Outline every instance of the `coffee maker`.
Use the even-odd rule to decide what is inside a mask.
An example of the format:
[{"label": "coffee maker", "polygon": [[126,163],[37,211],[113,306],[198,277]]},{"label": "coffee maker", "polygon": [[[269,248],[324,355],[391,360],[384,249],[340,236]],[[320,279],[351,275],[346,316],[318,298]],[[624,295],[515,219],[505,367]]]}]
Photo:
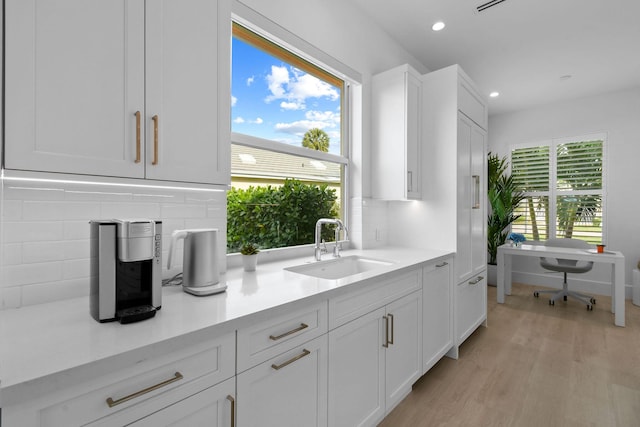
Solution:
[{"label": "coffee maker", "polygon": [[90,220],[90,312],[92,317],[99,322],[107,322],[117,320],[124,324],[142,320],[155,316],[157,310],[161,309],[162,287],[161,271],[162,237],[162,222],[145,219]]}]

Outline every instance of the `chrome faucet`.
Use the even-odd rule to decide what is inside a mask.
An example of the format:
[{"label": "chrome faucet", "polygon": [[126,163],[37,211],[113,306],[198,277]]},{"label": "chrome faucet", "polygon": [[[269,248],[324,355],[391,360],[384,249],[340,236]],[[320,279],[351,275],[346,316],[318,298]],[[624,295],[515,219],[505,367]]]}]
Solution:
[{"label": "chrome faucet", "polygon": [[348,232],[347,229],[340,219],[326,218],[321,218],[316,222],[315,233],[315,261],[321,261],[321,257],[322,253],[326,253],[326,245],[323,250],[320,245],[325,242],[321,240],[321,230],[323,224],[331,224],[336,225],[335,232],[335,245],[333,251],[333,257],[340,257],[340,253],[339,236],[340,230],[344,230],[346,236]]}]

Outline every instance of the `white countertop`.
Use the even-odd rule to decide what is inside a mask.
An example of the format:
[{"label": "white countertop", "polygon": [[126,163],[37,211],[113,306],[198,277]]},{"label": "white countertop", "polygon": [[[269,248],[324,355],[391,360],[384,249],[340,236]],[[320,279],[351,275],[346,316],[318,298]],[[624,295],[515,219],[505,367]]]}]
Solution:
[{"label": "white countertop", "polygon": [[[230,270],[220,278],[227,283],[227,292],[215,295],[198,297],[183,292],[181,287],[164,287],[162,307],[155,317],[141,322],[124,325],[117,322],[99,323],[90,316],[88,297],[0,311],[0,408],[37,394],[44,394],[58,387],[105,374],[153,356],[202,339],[203,335],[213,337],[238,329],[282,310],[288,310],[296,305],[324,299],[363,284],[365,280],[449,256],[450,252],[438,250],[386,248],[371,250],[349,250],[343,252],[343,256],[360,255],[394,262],[375,270],[336,280],[318,279],[283,270],[283,268],[312,261],[312,256],[263,264],[259,264],[256,272],[244,272],[241,268]],[[332,259],[329,253],[323,259]]]}]

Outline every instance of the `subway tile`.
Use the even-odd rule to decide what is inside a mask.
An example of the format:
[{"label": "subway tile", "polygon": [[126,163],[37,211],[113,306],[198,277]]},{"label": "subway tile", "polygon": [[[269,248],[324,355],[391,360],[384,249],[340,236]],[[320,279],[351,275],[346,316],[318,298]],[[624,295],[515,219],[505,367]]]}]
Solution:
[{"label": "subway tile", "polygon": [[2,270],[2,281],[5,286],[14,286],[39,283],[46,281],[54,281],[62,279],[62,262],[46,262],[48,263],[24,264],[13,266],[5,266]]},{"label": "subway tile", "polygon": [[150,202],[159,203],[184,203],[184,196],[178,193],[164,192],[160,192],[156,190],[143,191],[137,190],[139,191],[134,192],[131,199],[135,202],[152,203]]},{"label": "subway tile", "polygon": [[22,219],[22,200],[3,200],[1,204],[2,212],[2,221],[16,221]]},{"label": "subway tile", "polygon": [[[24,306],[69,299],[89,295],[89,283],[87,279],[75,279],[71,280],[64,280],[27,285],[22,287],[22,305]],[[87,300],[87,316],[90,316],[89,311],[89,303]]]},{"label": "subway tile", "polygon": [[22,263],[22,243],[10,243],[8,244],[4,244],[2,248],[2,265],[18,265]]},{"label": "subway tile", "polygon": [[162,204],[162,218],[202,218],[206,217],[206,204]]},{"label": "subway tile", "polygon": [[[66,240],[71,240],[90,239],[90,229],[89,220],[81,220],[79,221],[64,221],[63,226],[63,238]],[[100,218],[90,218],[93,219],[102,219]]]},{"label": "subway tile", "polygon": [[4,309],[17,308],[21,307],[22,303],[22,287],[17,286],[15,287],[6,287],[0,288],[0,310]]},{"label": "subway tile", "polygon": [[20,185],[5,185],[3,197],[6,200],[31,200],[38,201],[51,200],[49,201],[64,200],[64,189],[59,186],[47,186],[46,183],[32,183],[38,185],[30,185],[25,183]]},{"label": "subway tile", "polygon": [[23,201],[23,219],[28,221],[39,220],[77,220],[84,219],[88,220],[99,215],[100,207],[97,202],[80,202],[58,201]]},{"label": "subway tile", "polygon": [[3,223],[4,243],[43,241],[62,240],[63,236],[63,223],[60,221],[45,221],[23,222],[16,222],[12,221]]},{"label": "subway tile", "polygon": [[22,258],[24,264],[29,264],[56,261],[61,261],[65,259],[64,248],[63,241],[55,241],[45,242],[39,241],[41,242],[25,242],[23,245],[23,254]]},{"label": "subway tile", "polygon": [[105,202],[100,204],[100,214],[92,218],[145,218],[156,219],[161,218],[161,211],[159,203],[143,203],[137,202],[125,203]]},{"label": "subway tile", "polygon": [[69,260],[84,259],[90,257],[90,246],[89,239],[81,239],[79,240],[66,240],[61,242],[62,250],[64,255],[64,259]]},{"label": "subway tile", "polygon": [[70,260],[65,260],[63,263],[63,273],[62,278],[66,280],[73,279],[79,279],[83,278],[88,281],[90,274],[89,258]]},{"label": "subway tile", "polygon": [[120,190],[115,187],[89,186],[82,187],[65,189],[65,200],[70,201],[84,201],[91,202],[89,201],[100,202],[110,201],[119,202],[127,202],[133,200],[133,193],[129,190]]}]

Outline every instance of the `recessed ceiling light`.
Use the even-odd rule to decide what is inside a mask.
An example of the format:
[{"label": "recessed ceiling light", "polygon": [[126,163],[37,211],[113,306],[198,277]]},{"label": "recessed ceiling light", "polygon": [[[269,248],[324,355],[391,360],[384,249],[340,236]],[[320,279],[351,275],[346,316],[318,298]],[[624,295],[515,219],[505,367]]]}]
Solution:
[{"label": "recessed ceiling light", "polygon": [[432,30],[435,31],[439,31],[445,28],[445,23],[441,21],[437,21],[439,22],[434,23],[432,27]]},{"label": "recessed ceiling light", "polygon": [[495,98],[499,96],[499,92],[495,91],[493,93],[492,91],[489,95],[490,97]]}]

